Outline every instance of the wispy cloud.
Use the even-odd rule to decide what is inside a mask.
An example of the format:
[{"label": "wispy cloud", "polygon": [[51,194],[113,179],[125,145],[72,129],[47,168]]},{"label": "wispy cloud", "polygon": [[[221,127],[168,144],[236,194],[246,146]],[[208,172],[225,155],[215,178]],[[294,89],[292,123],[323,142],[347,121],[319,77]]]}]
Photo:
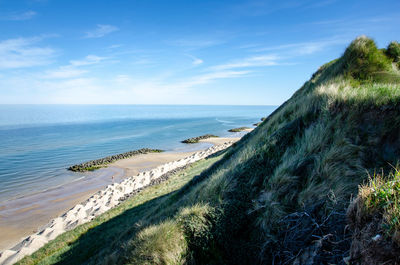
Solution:
[{"label": "wispy cloud", "polygon": [[285,44],[275,46],[263,47],[252,49],[253,53],[254,52],[277,51],[284,52],[288,55],[307,55],[324,50],[326,48],[336,45],[341,45],[349,42],[348,40],[343,38],[333,38],[333,39],[308,42]]},{"label": "wispy cloud", "polygon": [[31,19],[37,15],[38,14],[34,11],[30,10],[31,11],[21,12],[19,13],[15,12],[7,14],[1,15],[0,16],[0,20],[13,21],[22,21]]},{"label": "wispy cloud", "polygon": [[80,60],[71,60],[68,65],[61,66],[56,69],[46,71],[43,77],[43,78],[48,79],[62,79],[75,78],[84,74],[88,72],[86,69],[82,69],[82,67],[97,64],[106,59],[106,57],[101,57],[94,55],[89,55],[84,58]]},{"label": "wispy cloud", "polygon": [[77,77],[87,72],[86,70],[69,68],[70,67],[60,67],[59,69],[47,71],[46,72],[44,77],[47,79],[66,79],[70,78]]},{"label": "wispy cloud", "polygon": [[102,37],[111,33],[119,30],[119,28],[115,26],[109,25],[98,24],[96,29],[93,30],[85,33],[87,34],[84,36],[87,38],[98,38]]},{"label": "wispy cloud", "polygon": [[186,54],[186,56],[190,57],[192,60],[192,64],[195,66],[202,64],[203,64],[204,61],[201,59],[189,54]]},{"label": "wispy cloud", "polygon": [[106,59],[106,57],[101,57],[94,55],[89,55],[84,58],[85,59],[79,60],[71,60],[70,63],[73,66],[80,66],[96,64]]},{"label": "wispy cloud", "polygon": [[0,68],[4,69],[19,68],[36,66],[49,64],[54,56],[55,52],[52,48],[44,47],[40,47],[36,45],[42,38],[18,38],[16,39],[11,39],[5,40],[0,42]]},{"label": "wispy cloud", "polygon": [[188,50],[193,50],[207,48],[219,45],[224,43],[225,42],[217,39],[211,39],[191,38],[183,38],[181,39],[174,40],[170,41],[167,41],[167,44],[184,48]]},{"label": "wispy cloud", "polygon": [[164,90],[179,91],[187,91],[192,88],[201,85],[203,85],[214,82],[214,81],[224,79],[228,79],[245,77],[252,72],[250,71],[232,71],[226,70],[228,71],[216,71],[198,75],[193,76],[185,80],[180,80],[173,82],[158,82],[156,86]]},{"label": "wispy cloud", "polygon": [[222,64],[211,67],[212,70],[223,70],[241,68],[263,67],[277,65],[279,57],[276,55],[270,54],[272,55],[262,55],[254,56],[234,61],[224,64]]},{"label": "wispy cloud", "polygon": [[115,49],[119,48],[123,46],[122,44],[114,44],[109,46],[108,45],[107,49]]}]

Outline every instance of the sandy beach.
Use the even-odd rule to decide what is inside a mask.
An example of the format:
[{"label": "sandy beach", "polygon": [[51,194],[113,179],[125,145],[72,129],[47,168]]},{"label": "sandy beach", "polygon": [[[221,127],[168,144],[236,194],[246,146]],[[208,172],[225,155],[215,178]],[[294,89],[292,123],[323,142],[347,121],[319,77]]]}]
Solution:
[{"label": "sandy beach", "polygon": [[197,161],[229,146],[240,138],[212,138],[200,141],[214,145],[204,150],[187,152],[149,153],[117,161],[102,169],[96,178],[87,178],[50,190],[16,200],[0,206],[0,232],[2,236],[0,242],[0,249],[4,249],[0,258],[0,264],[12,264],[24,256],[32,253],[42,246],[62,233],[91,220],[102,213],[119,204],[120,199],[136,190],[146,186],[153,180],[172,170]]}]

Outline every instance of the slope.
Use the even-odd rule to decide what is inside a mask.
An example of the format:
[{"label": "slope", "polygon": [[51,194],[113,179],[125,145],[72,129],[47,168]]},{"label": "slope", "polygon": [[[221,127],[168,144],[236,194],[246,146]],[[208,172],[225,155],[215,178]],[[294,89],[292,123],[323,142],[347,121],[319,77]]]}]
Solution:
[{"label": "slope", "polygon": [[[219,160],[199,175],[191,175],[190,181],[180,189],[165,195],[155,203],[129,206],[123,210],[130,213],[139,207],[143,207],[130,222],[126,221],[125,233],[119,234],[95,251],[86,252],[84,243],[102,239],[100,234],[108,232],[100,228],[96,233],[83,232],[68,244],[72,245],[74,250],[66,250],[61,255],[41,249],[31,257],[23,259],[20,264],[47,263],[73,264],[84,263],[94,264],[109,263],[132,264],[342,264],[348,259],[352,233],[347,227],[346,212],[352,197],[356,196],[359,185],[378,169],[389,170],[400,158],[400,76],[398,70],[398,43],[392,42],[387,49],[377,49],[373,40],[363,36],[354,40],[340,58],[324,65],[286,102],[267,118],[252,132],[226,151]],[[43,249],[58,249],[53,242]],[[121,217],[122,212],[106,223]]]}]

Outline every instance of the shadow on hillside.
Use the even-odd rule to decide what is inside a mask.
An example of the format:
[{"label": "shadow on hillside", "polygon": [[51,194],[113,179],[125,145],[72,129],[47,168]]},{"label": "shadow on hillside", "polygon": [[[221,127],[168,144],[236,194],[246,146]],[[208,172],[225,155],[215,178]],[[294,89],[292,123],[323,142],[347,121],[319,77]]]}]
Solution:
[{"label": "shadow on hillside", "polygon": [[[400,95],[391,92],[396,88],[384,88],[366,85],[356,89],[365,89],[364,96],[341,95],[329,96],[329,86],[325,94],[314,90],[316,85],[310,82],[288,103],[273,114],[258,128],[253,131],[261,134],[251,150],[255,154],[250,156],[234,169],[230,168],[225,175],[235,182],[234,188],[224,194],[224,218],[218,221],[222,226],[221,233],[227,243],[221,251],[232,262],[253,254],[250,250],[264,244],[264,253],[259,254],[264,261],[286,262],[297,258],[297,254],[315,245],[315,236],[322,238],[328,234],[333,241],[326,240],[315,254],[315,259],[321,264],[330,263],[341,264],[343,258],[348,252],[350,242],[345,231],[346,223],[344,211],[352,193],[356,193],[358,185],[366,176],[365,171],[372,172],[377,168],[388,168],[388,162],[396,164],[400,155],[400,103]],[[182,207],[188,206],[189,201],[184,198],[196,184],[204,180],[234,153],[246,144],[252,135],[248,135],[227,152],[224,157],[202,173],[196,176],[180,189],[146,202],[129,210],[90,230],[73,243],[68,251],[62,255],[59,264],[101,263],[105,257],[115,252],[124,253],[123,246],[146,226],[157,224],[173,216]],[[264,208],[248,217],[240,213],[248,212],[251,200],[263,190],[274,198],[271,202],[277,202],[286,210],[282,215],[287,222],[280,225],[286,229],[272,231],[269,236],[279,238],[280,241],[265,244],[265,238],[257,239],[260,231],[251,226],[257,218],[267,224],[275,222],[272,215],[265,215]],[[292,155],[290,160],[281,162],[287,150],[296,147],[303,140],[303,145],[312,144],[317,147],[296,156]],[[326,196],[337,185],[338,200],[331,210],[342,214],[340,219],[331,218],[326,212],[331,203]],[[279,178],[269,178],[282,163],[286,162],[284,174]],[[332,154],[332,159],[326,159],[321,171],[313,171],[318,167],[317,158]],[[314,223],[310,225],[310,212]],[[298,199],[302,192],[305,199]],[[325,106],[324,115],[319,112]],[[312,93],[312,97],[303,96]],[[322,230],[320,224],[325,224]],[[304,203],[301,208],[299,202]],[[272,205],[265,203],[265,207]],[[342,242],[340,246],[335,243]]]},{"label": "shadow on hillside", "polygon": [[[147,226],[159,224],[165,220],[172,217],[178,212],[181,207],[187,206],[182,197],[185,193],[189,192],[194,185],[206,178],[223,159],[221,159],[214,164],[199,175],[195,175],[189,182],[179,189],[153,199],[127,210],[105,222],[89,230],[72,243],[69,250],[60,256],[60,260],[56,264],[62,264],[103,263],[105,258],[114,252],[118,252],[123,255],[125,245],[139,232]],[[223,150],[207,158],[211,158],[222,154],[227,151]],[[175,203],[173,207],[167,207]]]}]

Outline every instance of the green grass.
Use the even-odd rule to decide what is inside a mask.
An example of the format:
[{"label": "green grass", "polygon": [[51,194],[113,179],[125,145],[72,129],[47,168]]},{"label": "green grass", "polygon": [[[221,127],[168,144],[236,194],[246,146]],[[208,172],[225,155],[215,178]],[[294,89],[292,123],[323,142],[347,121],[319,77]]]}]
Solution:
[{"label": "green grass", "polygon": [[370,179],[368,184],[360,186],[359,193],[360,198],[362,201],[365,208],[363,210],[369,215],[379,214],[383,220],[382,227],[386,233],[386,236],[393,237],[391,236],[400,232],[400,173],[398,169],[395,169],[395,171],[386,176],[379,174],[375,175]]},{"label": "green grass", "polygon": [[129,248],[131,252],[126,264],[182,264],[185,262],[187,254],[187,243],[184,237],[182,230],[175,222],[170,221],[166,221],[161,224],[154,226],[150,226],[141,231],[129,245]]}]

